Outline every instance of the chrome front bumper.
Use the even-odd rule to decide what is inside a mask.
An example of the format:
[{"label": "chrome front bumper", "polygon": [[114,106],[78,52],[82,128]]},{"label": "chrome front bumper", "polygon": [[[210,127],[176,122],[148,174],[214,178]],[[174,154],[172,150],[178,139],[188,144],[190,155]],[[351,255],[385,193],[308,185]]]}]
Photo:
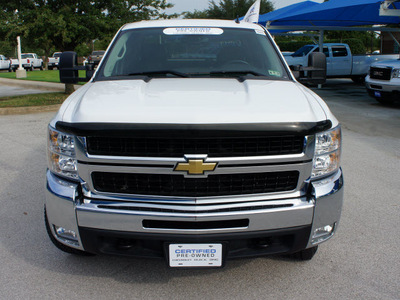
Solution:
[{"label": "chrome front bumper", "polygon": [[[329,225],[334,227],[332,234],[322,241],[329,239],[335,233],[340,217],[343,199],[343,179],[341,169],[337,173],[328,178],[310,183],[312,191],[311,195],[294,198],[266,199],[249,202],[248,208],[230,212],[224,209],[224,205],[218,205],[217,213],[214,205],[206,205],[210,210],[185,213],[166,211],[138,211],[129,207],[133,202],[118,203],[117,207],[113,207],[109,200],[95,200],[83,199],[79,184],[63,180],[47,171],[47,184],[45,205],[50,226],[54,237],[62,243],[81,250],[85,250],[79,232],[79,228],[86,228],[98,230],[132,233],[144,235],[149,234],[179,235],[186,238],[192,236],[204,237],[211,234],[228,235],[239,233],[244,234],[294,228],[305,226],[311,227],[311,232],[307,244],[307,248],[316,245],[312,241],[312,235],[316,229]],[[144,220],[163,221],[188,221],[197,222],[229,220],[236,220],[238,219],[249,219],[249,226],[212,229],[179,229],[157,228],[145,228],[143,222]],[[76,241],[65,239],[55,233],[54,226],[62,227],[75,232],[77,237]],[[257,208],[253,207],[256,201]]]},{"label": "chrome front bumper", "polygon": [[400,92],[400,79],[396,78],[392,78],[390,81],[384,80],[380,80],[372,79],[368,76],[367,75],[366,81],[366,85],[367,89],[385,92],[389,93],[396,92]]}]

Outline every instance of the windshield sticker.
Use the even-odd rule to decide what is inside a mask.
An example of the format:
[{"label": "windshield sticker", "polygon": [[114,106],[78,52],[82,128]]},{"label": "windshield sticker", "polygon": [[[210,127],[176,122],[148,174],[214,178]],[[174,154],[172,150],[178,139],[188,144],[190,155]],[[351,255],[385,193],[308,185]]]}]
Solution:
[{"label": "windshield sticker", "polygon": [[260,35],[264,35],[265,37],[266,34],[264,30],[259,29],[255,29],[255,32]]},{"label": "windshield sticker", "polygon": [[268,71],[270,76],[272,76],[281,77],[281,73],[278,71],[270,70]]},{"label": "windshield sticker", "polygon": [[163,33],[167,35],[219,35],[223,34],[224,31],[220,28],[216,28],[196,27],[183,27],[181,28],[167,28],[163,30]]}]

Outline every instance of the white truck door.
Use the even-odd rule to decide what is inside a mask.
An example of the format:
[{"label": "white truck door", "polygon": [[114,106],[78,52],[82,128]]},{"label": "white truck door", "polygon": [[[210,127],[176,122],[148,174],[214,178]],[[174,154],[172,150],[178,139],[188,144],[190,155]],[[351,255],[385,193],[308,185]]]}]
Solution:
[{"label": "white truck door", "polygon": [[341,46],[337,45],[339,46],[332,46],[332,57],[331,66],[332,64],[331,72],[330,76],[346,76],[351,74],[352,64],[352,59],[351,55],[346,46]]}]

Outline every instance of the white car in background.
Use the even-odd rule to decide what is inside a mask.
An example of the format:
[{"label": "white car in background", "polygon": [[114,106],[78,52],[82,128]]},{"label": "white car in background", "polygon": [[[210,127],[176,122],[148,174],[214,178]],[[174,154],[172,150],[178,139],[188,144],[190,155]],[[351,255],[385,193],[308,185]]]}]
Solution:
[{"label": "white car in background", "polygon": [[368,75],[366,78],[366,87],[370,96],[374,97],[377,101],[383,104],[392,104],[396,101],[400,101],[400,59],[395,60],[391,60],[379,62],[372,64]]},{"label": "white car in background", "polygon": [[0,55],[0,70],[10,70],[11,64],[11,63],[10,59],[9,59],[3,55]]},{"label": "white car in background", "polygon": [[48,70],[53,70],[53,68],[58,68],[59,61],[60,55],[61,57],[62,52],[54,52],[52,56],[48,58]]},{"label": "white car in background", "polygon": [[[36,68],[38,68],[43,71],[43,61],[41,58],[40,59],[36,53],[24,53],[22,54],[21,55],[21,64],[23,68],[27,70],[32,71]],[[19,66],[19,60],[17,59],[12,59],[11,62],[11,67],[14,72]]]}]

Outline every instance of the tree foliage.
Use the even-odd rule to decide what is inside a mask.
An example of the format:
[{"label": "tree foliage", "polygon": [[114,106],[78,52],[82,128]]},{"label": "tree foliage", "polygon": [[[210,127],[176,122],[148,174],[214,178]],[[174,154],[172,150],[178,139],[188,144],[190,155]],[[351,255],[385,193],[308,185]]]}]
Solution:
[{"label": "tree foliage", "polygon": [[95,1],[85,0],[2,0],[0,11],[0,40],[5,40],[15,45],[15,39],[19,34],[23,41],[23,46],[35,47],[44,51],[47,56],[53,50],[61,51],[72,50],[83,43],[88,43],[96,39],[103,39],[112,35],[124,24],[130,22],[169,17],[162,11],[173,6],[165,0],[130,0],[126,1],[112,0]]},{"label": "tree foliage", "polygon": [[[216,19],[227,19],[232,20],[239,16],[240,17],[244,16],[253,4],[255,0],[220,0],[217,4],[214,0],[210,0],[208,8],[202,11],[196,10],[193,12],[184,12],[183,17],[190,19],[196,18],[201,19],[205,18]],[[267,13],[274,10],[273,4],[268,0],[261,0],[260,10],[260,14]]]}]

